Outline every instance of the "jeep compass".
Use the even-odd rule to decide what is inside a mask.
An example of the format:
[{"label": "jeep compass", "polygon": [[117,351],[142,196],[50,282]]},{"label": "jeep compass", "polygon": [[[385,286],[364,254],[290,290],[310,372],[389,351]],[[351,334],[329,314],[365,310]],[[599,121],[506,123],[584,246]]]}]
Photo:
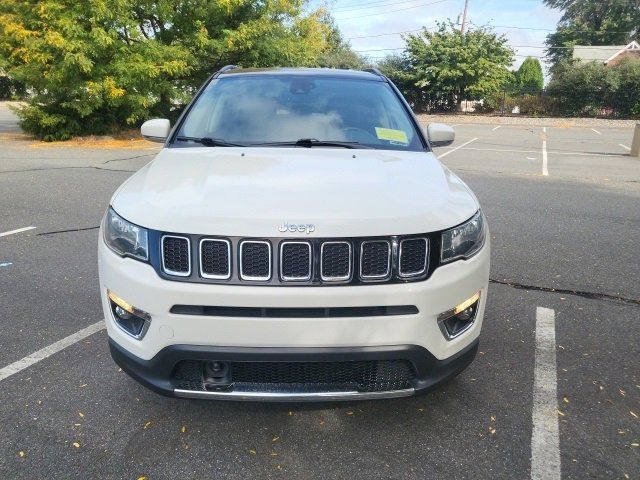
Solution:
[{"label": "jeep compass", "polygon": [[287,401],[375,399],[409,396],[426,391],[456,375],[471,363],[476,353],[487,295],[490,256],[488,227],[476,198],[469,188],[434,156],[433,147],[450,145],[455,138],[452,128],[434,123],[422,128],[394,83],[376,70],[354,71],[327,69],[244,69],[228,66],[210,76],[173,127],[167,119],[153,119],[142,124],[142,136],[165,144],[156,158],[133,175],[114,193],[102,222],[99,240],[100,289],[111,353],[117,364],[136,380],[159,393],[186,398]]}]

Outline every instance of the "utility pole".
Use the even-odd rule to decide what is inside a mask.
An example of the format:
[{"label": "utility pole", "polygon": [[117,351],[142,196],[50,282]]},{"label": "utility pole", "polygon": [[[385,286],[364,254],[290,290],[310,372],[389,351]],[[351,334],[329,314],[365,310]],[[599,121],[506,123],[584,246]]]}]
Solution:
[{"label": "utility pole", "polygon": [[465,28],[467,19],[468,5],[468,1],[470,0],[465,0],[465,4],[463,13],[462,17],[461,26],[461,34],[464,35]]}]

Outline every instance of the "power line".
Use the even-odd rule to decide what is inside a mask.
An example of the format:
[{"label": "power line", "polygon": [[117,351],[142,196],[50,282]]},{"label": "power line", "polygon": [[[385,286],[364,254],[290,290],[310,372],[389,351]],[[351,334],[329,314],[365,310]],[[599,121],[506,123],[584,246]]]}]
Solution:
[{"label": "power line", "polygon": [[[490,27],[495,28],[516,29],[521,30],[542,31],[555,32],[559,29],[538,28],[518,26],[498,25],[493,25],[489,24],[485,25],[478,25],[470,21],[475,27]],[[633,33],[633,30],[629,31],[613,31],[604,29],[604,31],[595,33],[612,33],[629,34]],[[589,33],[594,33],[594,30],[586,29],[580,30],[571,30],[572,32]]]},{"label": "power line", "polygon": [[[401,31],[380,34],[356,36],[347,38],[347,40],[355,39],[381,37],[382,36],[397,35],[422,31],[422,27],[418,29]],[[512,29],[526,30],[539,31],[545,31],[554,32],[557,30],[549,29],[518,26],[497,25],[485,25],[489,27]],[[628,31],[611,31],[607,30],[599,33],[633,33]],[[588,30],[573,30],[577,32],[593,32]],[[472,22],[468,22],[477,27],[483,27]],[[423,27],[429,30],[438,27]],[[552,47],[555,48],[574,48],[572,47]]]},{"label": "power line", "polygon": [[400,2],[387,0],[377,0],[377,1],[360,4],[355,5],[363,5],[361,6],[349,5],[349,6],[331,9],[330,10],[335,13],[339,13],[356,10],[361,10],[369,8],[376,8],[380,7],[401,5],[402,4],[418,2],[424,0],[405,0]]},{"label": "power line", "polygon": [[439,0],[423,4],[419,4],[414,6],[402,8],[402,9],[389,10],[382,12],[367,14],[341,18],[336,18],[337,22],[338,21],[353,19],[373,16],[384,15],[391,13],[408,10],[424,6],[428,6],[445,2],[452,0]]},{"label": "power line", "polygon": [[[386,33],[371,35],[367,35],[351,37],[347,38],[347,40],[357,39],[364,38],[369,38],[385,36],[395,35],[407,33],[411,33],[418,32],[423,30],[423,28],[419,28],[421,29],[410,30],[397,32]],[[430,27],[433,28],[435,27]]]},{"label": "power line", "polygon": [[[535,45],[507,45],[508,47],[513,48],[525,48],[548,49],[566,49],[573,50],[574,47],[569,47],[557,46],[551,47]],[[354,50],[354,52],[359,53],[367,52],[372,51],[400,50],[405,49],[405,47],[391,47],[389,48],[372,49],[360,50]],[[597,47],[603,47],[599,50],[605,49],[609,50],[609,46],[586,46],[595,49],[600,49]]]}]

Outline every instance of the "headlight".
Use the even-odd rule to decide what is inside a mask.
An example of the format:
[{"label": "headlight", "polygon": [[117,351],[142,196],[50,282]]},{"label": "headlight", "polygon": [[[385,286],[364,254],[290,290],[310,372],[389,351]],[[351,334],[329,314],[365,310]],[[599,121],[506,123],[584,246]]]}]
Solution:
[{"label": "headlight", "polygon": [[140,260],[148,261],[148,237],[147,230],[131,223],[127,221],[115,213],[113,209],[109,208],[105,217],[104,234],[104,238],[105,242],[113,251],[122,256],[130,256]]},{"label": "headlight", "polygon": [[472,256],[480,250],[484,243],[485,237],[485,225],[484,218],[481,211],[477,211],[479,212],[467,222],[459,226],[446,231],[442,233],[441,261],[444,263],[463,258],[468,258]]}]

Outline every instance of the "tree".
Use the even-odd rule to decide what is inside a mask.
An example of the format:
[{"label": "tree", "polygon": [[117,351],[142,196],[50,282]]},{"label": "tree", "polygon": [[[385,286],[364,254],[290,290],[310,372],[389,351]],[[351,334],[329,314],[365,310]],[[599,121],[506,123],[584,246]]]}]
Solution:
[{"label": "tree", "polygon": [[559,62],[547,89],[550,95],[556,102],[556,107],[563,115],[606,115],[627,118],[640,118],[640,59],[627,58],[612,67],[599,62],[589,62],[578,64],[566,60]]},{"label": "tree", "polygon": [[573,45],[625,45],[635,38],[640,34],[640,6],[636,0],[544,0],[545,4],[552,8],[563,10],[563,14],[558,24],[556,32],[547,36],[546,43],[547,47],[546,56],[553,63],[552,71],[561,60],[571,58]]},{"label": "tree", "polygon": [[173,116],[210,74],[225,64],[236,64],[249,67],[314,65],[320,55],[331,49],[328,39],[332,27],[325,22],[326,14],[323,9],[305,13],[306,0],[85,0],[49,0],[37,2],[30,0],[5,0],[0,3],[0,60],[11,79],[24,83],[33,95],[19,114],[24,129],[48,140],[68,138],[72,135],[109,132],[127,125],[133,126],[152,116]]},{"label": "tree", "polygon": [[618,90],[619,78],[616,69],[606,67],[603,63],[591,62],[580,64],[574,64],[570,61],[560,61],[557,66],[547,89],[549,93],[558,102],[558,108],[562,114],[572,116],[591,116],[600,115],[606,107],[612,104],[612,94]]},{"label": "tree", "polygon": [[414,110],[421,111],[425,111],[429,109],[428,100],[428,96],[424,89],[417,86],[418,79],[415,71],[410,63],[409,58],[404,54],[390,54],[377,62],[377,68],[395,84],[402,93],[405,98],[410,104]]},{"label": "tree", "polygon": [[541,65],[538,59],[531,57],[527,57],[515,74],[515,90],[519,93],[532,94],[536,94],[542,91],[544,84],[544,78]]},{"label": "tree", "polygon": [[368,62],[365,58],[353,50],[348,41],[344,39],[332,17],[327,12],[322,20],[329,28],[328,40],[329,48],[317,59],[316,66],[329,68],[361,70],[367,66]]},{"label": "tree", "polygon": [[498,35],[484,27],[470,29],[463,35],[456,26],[450,22],[441,24],[437,31],[431,32],[425,28],[421,33],[406,35],[406,53],[410,66],[415,72],[417,85],[449,108],[454,108],[463,100],[479,100],[484,96],[501,89],[508,80],[511,75],[507,68],[513,63],[513,50],[507,46],[507,38],[503,35]]}]

